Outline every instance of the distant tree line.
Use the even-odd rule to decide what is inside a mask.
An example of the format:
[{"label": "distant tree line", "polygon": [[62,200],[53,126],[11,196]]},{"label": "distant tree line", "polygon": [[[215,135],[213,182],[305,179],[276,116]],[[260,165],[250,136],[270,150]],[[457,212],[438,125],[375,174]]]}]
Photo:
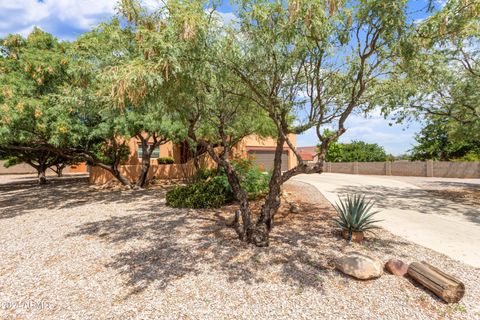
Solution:
[{"label": "distant tree line", "polygon": [[330,144],[325,160],[328,162],[380,162],[389,160],[393,157],[387,154],[383,147],[377,144],[373,144],[362,141],[353,141],[349,143],[342,143],[334,142]]}]

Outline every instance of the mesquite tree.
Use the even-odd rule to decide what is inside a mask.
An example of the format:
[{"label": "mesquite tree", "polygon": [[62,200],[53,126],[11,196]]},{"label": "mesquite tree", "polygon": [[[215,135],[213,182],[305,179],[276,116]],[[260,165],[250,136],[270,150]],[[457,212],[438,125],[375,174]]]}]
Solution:
[{"label": "mesquite tree", "polygon": [[[100,123],[111,123],[114,131],[108,132],[111,142],[123,139],[135,138],[139,140],[142,151],[141,168],[139,175],[134,183],[138,187],[142,187],[146,184],[153,151],[158,147],[168,141],[178,142],[184,139],[187,131],[178,118],[172,107],[167,103],[165,91],[165,84],[169,79],[169,71],[166,57],[172,54],[167,49],[148,37],[155,35],[149,20],[136,24],[132,21],[123,27],[119,20],[115,19],[110,22],[102,25],[98,28],[84,35],[73,45],[75,49],[74,56],[79,67],[76,72],[79,78],[86,79],[88,85],[84,85],[84,81],[79,81],[81,89],[77,96],[74,91],[73,97],[82,102],[78,107],[82,110],[88,100],[88,108],[102,117]],[[136,22],[144,17],[142,9],[134,7]],[[126,185],[130,185],[118,170],[114,170],[121,182]],[[103,137],[100,132],[99,138]]]},{"label": "mesquite tree", "polygon": [[[162,97],[157,91],[149,91],[149,85],[161,83],[164,79],[155,73],[156,67],[149,64],[148,57],[141,46],[141,41],[136,30],[127,26],[123,28],[116,18],[110,22],[103,24],[94,30],[85,34],[72,44],[72,66],[70,70],[74,80],[65,94],[58,98],[59,102],[67,108],[72,108],[71,127],[76,128],[70,135],[79,137],[79,148],[67,151],[73,154],[80,154],[92,165],[98,166],[108,171],[124,185],[142,187],[146,184],[153,150],[168,141],[178,141],[185,132],[172,112],[168,112]],[[142,150],[141,169],[138,177],[132,182],[121,173],[120,167],[128,158],[128,141],[132,138],[138,139]],[[144,79],[145,74],[149,76],[148,83]]]},{"label": "mesquite tree", "polygon": [[[325,154],[329,144],[345,132],[345,121],[353,112],[366,111],[367,101],[381,78],[385,78],[396,61],[396,54],[407,26],[405,22],[405,1],[392,1],[387,4],[376,1],[329,1],[326,7],[324,1],[249,1],[239,1],[237,13],[240,22],[230,27],[223,26],[215,17],[214,10],[202,1],[167,1],[158,13],[148,14],[134,1],[123,1],[123,13],[136,25],[143,49],[168,47],[169,51],[156,49],[149,57],[150,69],[159,71],[165,81],[153,85],[147,80],[150,90],[179,98],[177,111],[183,114],[189,129],[189,137],[207,149],[215,162],[224,169],[240,206],[240,211],[235,216],[235,227],[241,239],[259,246],[267,246],[275,215],[280,205],[281,185],[290,178],[300,173],[322,173]],[[268,192],[260,213],[253,215],[230,159],[231,151],[237,139],[247,132],[238,129],[238,124],[251,125],[251,134],[260,131],[252,120],[251,113],[270,119],[267,126],[273,126],[272,134],[277,140],[273,170]],[[322,143],[316,164],[308,167],[296,152],[289,135],[303,133],[310,128],[314,127]],[[293,150],[299,165],[285,172],[281,171],[281,158],[285,145]],[[121,98],[129,95],[140,97],[141,92],[133,86],[118,94]],[[321,134],[324,125],[336,126],[334,133],[326,137]],[[135,73],[149,79],[140,70]]]},{"label": "mesquite tree", "polygon": [[131,183],[118,171],[118,165],[128,148],[116,138],[126,133],[120,117],[111,107],[100,110],[99,106],[106,105],[109,100],[96,96],[89,76],[94,72],[86,73],[87,68],[80,68],[82,60],[78,50],[71,54],[72,44],[60,42],[51,35],[36,28],[27,38],[16,35],[11,35],[2,40],[0,59],[0,120],[0,150],[11,159],[15,158],[31,165],[37,170],[40,184],[46,183],[45,172],[52,165],[59,174],[65,163],[71,164],[86,161],[93,165],[98,165],[109,171],[125,184]]},{"label": "mesquite tree", "polygon": [[[273,171],[268,194],[254,226],[250,220],[242,221],[245,230],[252,230],[244,237],[259,246],[268,245],[269,233],[272,228],[275,214],[279,208],[281,185],[293,176],[303,173],[322,173],[323,163],[330,142],[335,140],[346,131],[345,122],[353,112],[367,111],[367,102],[379,80],[388,76],[396,61],[398,47],[402,45],[402,37],[407,29],[405,13],[406,1],[392,1],[388,3],[376,1],[327,1],[306,1],[242,1],[239,8],[240,30],[231,31],[239,48],[235,57],[225,55],[225,63],[252,92],[252,98],[259,108],[267,112],[277,128],[277,143]],[[289,134],[299,134],[314,127],[321,144],[317,163],[310,167],[303,162],[289,138]],[[285,172],[281,172],[281,156],[285,144],[296,154],[298,165]],[[335,128],[334,134],[326,136],[322,135],[323,128],[327,125]]]},{"label": "mesquite tree", "polygon": [[[65,53],[68,47],[67,43],[60,42],[49,34],[35,28],[26,39],[18,35],[10,35],[1,40],[0,49],[0,149],[12,160],[25,162],[35,168],[38,172],[39,184],[46,183],[45,172],[49,167],[66,161],[52,150],[63,143],[63,137],[68,133],[68,127],[63,120],[64,111],[52,101],[51,96],[60,92],[63,85],[69,81],[67,70],[69,62],[66,58]],[[51,150],[46,150],[46,144]]]},{"label": "mesquite tree", "polygon": [[426,19],[417,25],[407,40],[408,45],[402,56],[402,63],[397,65],[395,77],[391,77],[379,91],[378,97],[386,113],[391,112],[399,122],[413,118],[435,122],[441,122],[448,130],[449,138],[460,142],[467,138],[472,138],[472,142],[480,138],[480,29],[479,24],[480,2],[473,0],[449,0],[438,10]]}]

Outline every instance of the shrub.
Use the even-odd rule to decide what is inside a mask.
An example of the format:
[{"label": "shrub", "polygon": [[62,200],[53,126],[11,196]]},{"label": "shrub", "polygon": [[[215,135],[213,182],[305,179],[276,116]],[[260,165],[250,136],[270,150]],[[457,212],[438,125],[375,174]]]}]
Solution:
[{"label": "shrub", "polygon": [[[232,163],[236,171],[239,176],[240,182],[242,187],[248,194],[249,199],[255,199],[264,194],[268,191],[268,186],[271,175],[270,173],[266,173],[261,170],[256,166],[252,163],[254,162],[250,159],[239,159],[232,161]],[[233,192],[228,182],[227,176],[223,170],[221,170],[218,177],[224,184],[229,192]]]},{"label": "shrub", "polygon": [[212,169],[199,169],[197,173],[195,179],[195,181],[198,181],[207,180],[216,176],[218,176],[218,170]]},{"label": "shrub", "polygon": [[167,192],[166,199],[166,204],[172,207],[193,208],[219,208],[233,199],[232,194],[226,190],[224,183],[216,177],[209,180],[204,180],[185,186],[178,186]]},{"label": "shrub", "polygon": [[243,159],[233,163],[234,165],[238,173],[239,173],[242,187],[246,190],[248,194],[250,199],[255,199],[264,194],[268,191],[268,187],[271,176],[271,173],[266,173],[261,170],[256,166],[253,163],[251,159]]},{"label": "shrub", "polygon": [[[197,173],[196,182],[186,186],[180,186],[168,191],[166,197],[167,205],[174,207],[199,208],[217,208],[230,202],[234,199],[232,190],[227,177],[223,170],[215,170],[210,169],[206,170],[201,170]],[[239,176],[242,187],[247,191],[249,199],[254,199],[266,193],[268,186],[270,175],[263,173],[259,168],[255,167],[250,159],[242,159],[231,161]]]},{"label": "shrub", "polygon": [[364,195],[352,195],[354,196],[347,195],[346,200],[340,199],[339,203],[335,203],[334,207],[338,214],[338,218],[335,219],[336,224],[341,228],[349,232],[350,238],[353,232],[364,232],[378,227],[374,224],[380,220],[373,220],[373,216],[379,212],[377,211],[372,211],[373,203],[372,201],[366,201]]},{"label": "shrub", "polygon": [[174,164],[174,159],[170,157],[161,157],[157,159],[157,163],[160,165],[165,164]]}]

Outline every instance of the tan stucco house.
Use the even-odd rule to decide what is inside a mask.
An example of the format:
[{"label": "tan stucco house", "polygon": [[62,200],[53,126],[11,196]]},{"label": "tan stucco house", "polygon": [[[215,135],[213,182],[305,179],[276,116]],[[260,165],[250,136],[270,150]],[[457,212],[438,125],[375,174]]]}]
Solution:
[{"label": "tan stucco house", "polygon": [[[185,144],[177,144],[170,141],[156,148],[152,156],[148,179],[154,176],[160,179],[166,179],[171,178],[175,179],[185,177],[185,175],[191,172],[193,164],[189,155],[188,148]],[[271,169],[273,165],[274,155],[276,144],[276,140],[272,138],[262,138],[255,135],[251,135],[243,139],[234,149],[234,157],[251,157],[256,165],[267,171]],[[141,164],[141,149],[139,139],[132,138],[129,142],[130,153],[128,161],[120,168],[122,173],[128,178],[133,181],[139,175]],[[109,172],[97,167],[90,168],[90,182],[101,184],[114,180]],[[285,143],[282,161],[282,169],[287,170],[297,166],[296,158],[292,150]],[[163,157],[172,157],[175,163],[171,165],[158,165],[157,159]],[[289,138],[294,146],[296,143],[296,135],[290,135]]]}]

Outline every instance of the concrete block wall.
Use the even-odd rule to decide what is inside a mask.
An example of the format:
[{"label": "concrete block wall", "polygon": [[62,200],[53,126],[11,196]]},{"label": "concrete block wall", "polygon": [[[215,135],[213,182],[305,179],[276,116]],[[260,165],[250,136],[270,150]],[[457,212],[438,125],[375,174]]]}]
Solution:
[{"label": "concrete block wall", "polygon": [[378,175],[408,176],[431,177],[467,178],[480,178],[480,162],[443,162],[431,161],[407,161],[385,162],[369,162],[365,163],[361,162],[325,163],[325,172],[353,174]]}]

